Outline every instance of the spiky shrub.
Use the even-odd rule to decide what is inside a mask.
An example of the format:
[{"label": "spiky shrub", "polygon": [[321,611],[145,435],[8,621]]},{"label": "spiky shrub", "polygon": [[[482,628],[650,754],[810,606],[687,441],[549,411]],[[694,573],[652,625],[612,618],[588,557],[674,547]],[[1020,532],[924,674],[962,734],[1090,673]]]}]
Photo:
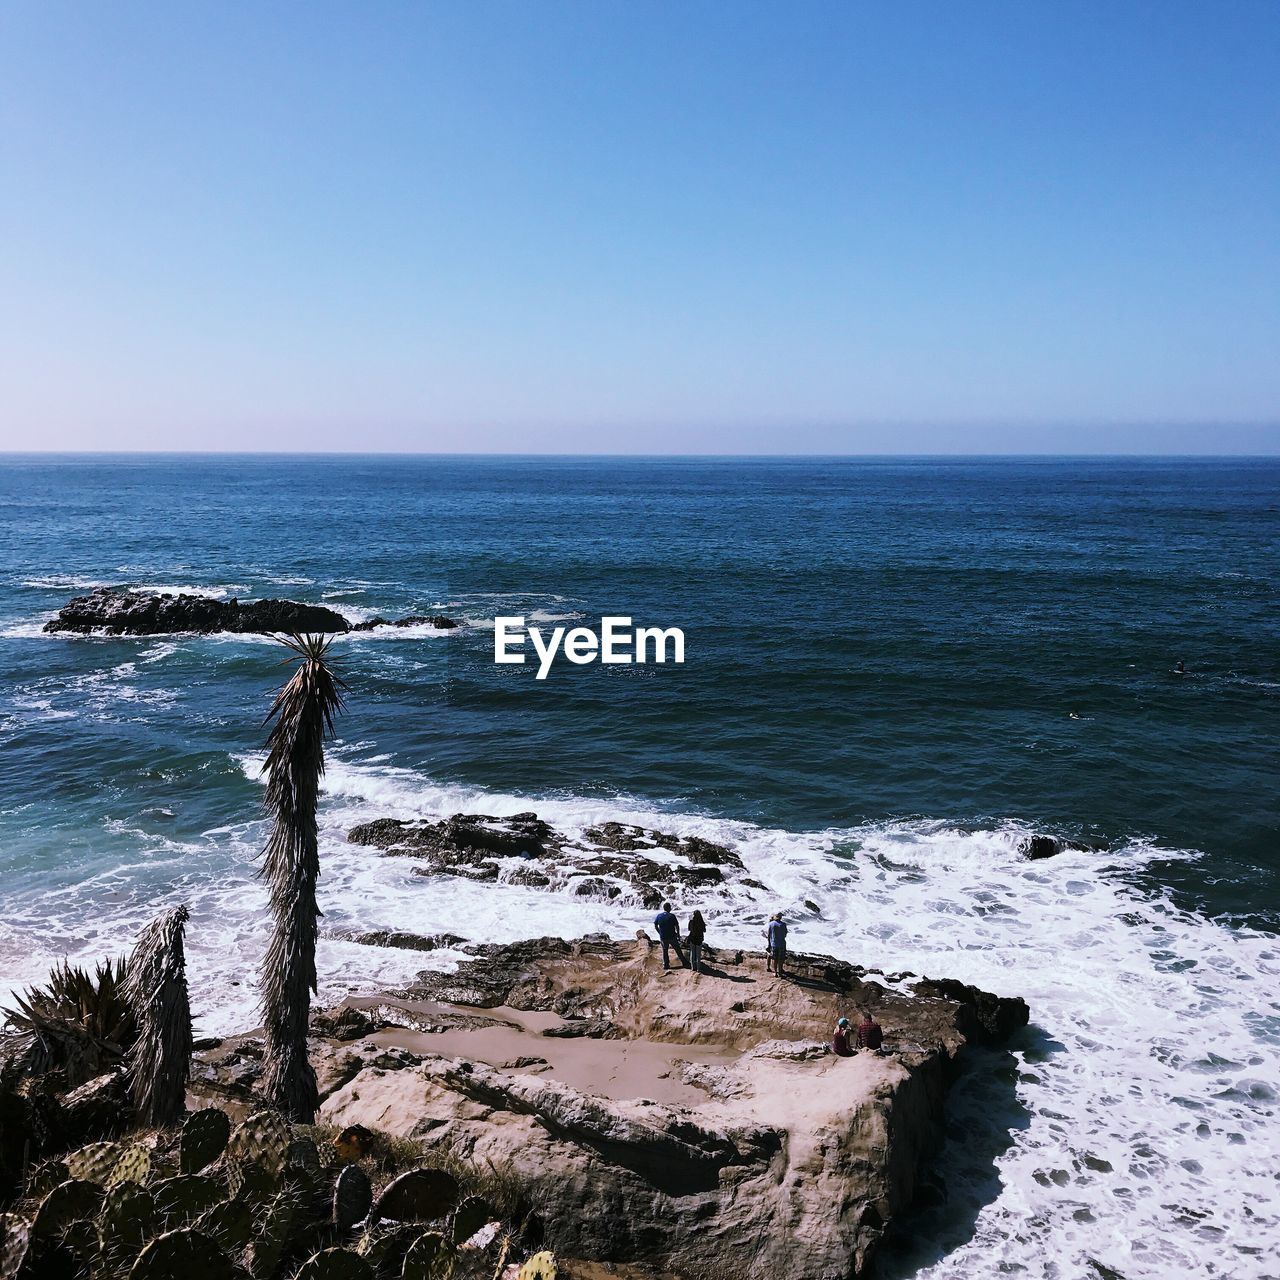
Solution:
[{"label": "spiky shrub", "polygon": [[174,1123],[183,1114],[192,1050],[192,1027],[185,968],[184,929],[190,913],[182,904],[158,916],[141,933],[129,961],[123,992],[133,1012],[138,1034],[126,1057],[130,1089],[136,1113],[143,1123],[158,1126]]},{"label": "spiky shrub", "polygon": [[2,1009],[4,1019],[17,1035],[18,1047],[15,1063],[24,1073],[36,1075],[62,1069],[71,1088],[118,1066],[137,1035],[134,1015],[122,989],[127,974],[124,958],[98,964],[93,974],[65,961],[53,969],[45,986],[34,986],[15,998],[16,1007]]},{"label": "spiky shrub", "polygon": [[265,1043],[263,1088],[268,1099],[296,1122],[312,1124],[319,1104],[316,1080],[306,1049],[311,994],[316,990],[315,948],[320,914],[315,896],[319,872],[317,814],[319,784],[324,768],[323,740],[333,732],[333,716],[341,710],[343,685],[327,663],[331,637],[294,635],[280,640],[293,652],[296,670],[276,698],[266,720],[272,725],[267,742],[265,803],[272,822],[261,874],[268,880],[272,936],[261,970],[262,1008]]}]

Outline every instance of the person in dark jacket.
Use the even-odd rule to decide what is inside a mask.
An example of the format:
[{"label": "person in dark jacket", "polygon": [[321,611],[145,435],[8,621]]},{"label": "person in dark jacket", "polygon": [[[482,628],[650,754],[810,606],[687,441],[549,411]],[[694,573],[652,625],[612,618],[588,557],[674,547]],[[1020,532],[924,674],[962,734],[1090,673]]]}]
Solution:
[{"label": "person in dark jacket", "polygon": [[766,935],[768,950],[768,969],[782,977],[787,951],[787,926],[782,919],[782,915],[780,911],[772,916],[766,930]]},{"label": "person in dark jacket", "polygon": [[862,1019],[857,1029],[857,1048],[866,1048],[873,1051],[879,1051],[883,1043],[883,1034],[880,1025],[874,1019],[869,1010],[863,1012]]},{"label": "person in dark jacket", "polygon": [[853,1031],[848,1017],[842,1017],[838,1019],[833,1035],[832,1050],[838,1056],[853,1056],[855,1051],[851,1042]]},{"label": "person in dark jacket", "polygon": [[689,958],[689,964],[693,971],[701,972],[701,959],[706,927],[704,918],[699,910],[695,910],[690,918],[686,930],[686,939],[688,944]]},{"label": "person in dark jacket", "polygon": [[654,926],[661,943],[664,970],[670,969],[669,948],[673,946],[682,967],[688,967],[680,944],[680,931],[678,919],[673,913],[671,902],[664,902],[662,911],[655,916]]}]

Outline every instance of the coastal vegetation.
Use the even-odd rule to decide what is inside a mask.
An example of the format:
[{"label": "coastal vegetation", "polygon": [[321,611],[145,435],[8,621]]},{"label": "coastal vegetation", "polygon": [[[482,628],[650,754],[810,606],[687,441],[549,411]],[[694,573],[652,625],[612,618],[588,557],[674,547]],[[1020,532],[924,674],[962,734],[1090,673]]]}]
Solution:
[{"label": "coastal vegetation", "polygon": [[264,1072],[258,1109],[237,1117],[215,1106],[186,1113],[193,1044],[184,947],[187,906],[168,908],[143,929],[129,957],[100,962],[93,972],[64,962],[4,1011],[7,1027],[0,1049],[0,1280],[393,1280],[556,1280],[557,1260],[537,1247],[538,1218],[497,1175],[424,1162],[417,1144],[387,1139],[358,1125],[332,1132],[313,1126],[319,1099],[307,1043],[316,973],[318,842],[316,813],[324,752],[345,687],[331,665],[327,636],[297,635],[282,638],[296,667],[267,714],[266,803],[272,826],[263,854],[273,932],[261,967]]}]

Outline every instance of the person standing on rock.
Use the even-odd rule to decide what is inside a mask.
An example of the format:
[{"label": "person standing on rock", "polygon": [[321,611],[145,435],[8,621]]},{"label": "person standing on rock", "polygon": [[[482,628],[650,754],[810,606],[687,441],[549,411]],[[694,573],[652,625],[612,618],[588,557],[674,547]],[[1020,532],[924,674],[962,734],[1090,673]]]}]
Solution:
[{"label": "person standing on rock", "polygon": [[787,946],[787,927],[782,918],[781,911],[773,915],[767,927],[766,935],[768,944],[769,959],[768,968],[779,976],[783,976]]},{"label": "person standing on rock", "polygon": [[682,967],[688,967],[680,943],[680,932],[678,919],[673,913],[671,902],[664,902],[662,910],[654,919],[654,926],[661,944],[664,970],[670,969],[669,948],[673,946]]},{"label": "person standing on rock", "polygon": [[688,923],[686,931],[686,936],[689,952],[689,964],[694,972],[702,972],[701,965],[702,949],[705,937],[706,924],[700,910],[695,910]]}]

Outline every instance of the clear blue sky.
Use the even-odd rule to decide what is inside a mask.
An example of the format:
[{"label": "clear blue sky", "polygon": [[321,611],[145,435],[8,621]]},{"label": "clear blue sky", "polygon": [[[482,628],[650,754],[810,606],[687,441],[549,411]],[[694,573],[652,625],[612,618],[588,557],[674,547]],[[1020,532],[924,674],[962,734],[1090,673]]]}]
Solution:
[{"label": "clear blue sky", "polygon": [[0,447],[785,452],[1079,450],[1280,451],[1280,4],[1273,0],[878,3],[535,2],[107,4],[12,0],[0,6]]}]

